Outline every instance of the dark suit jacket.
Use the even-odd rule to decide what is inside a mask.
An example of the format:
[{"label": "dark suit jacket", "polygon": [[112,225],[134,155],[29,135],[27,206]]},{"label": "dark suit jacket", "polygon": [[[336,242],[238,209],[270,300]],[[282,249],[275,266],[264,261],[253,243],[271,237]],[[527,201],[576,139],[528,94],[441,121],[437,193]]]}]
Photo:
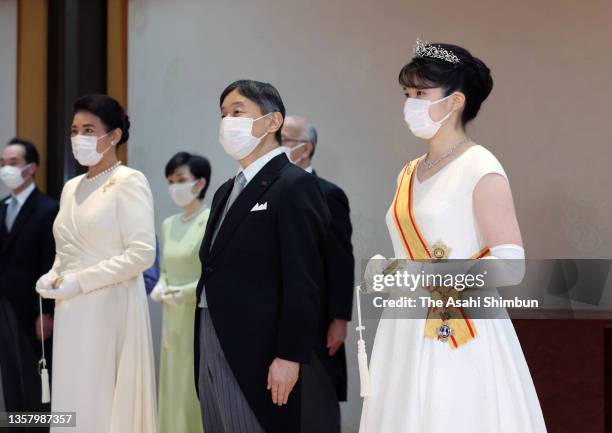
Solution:
[{"label": "dark suit jacket", "polygon": [[[37,371],[38,359],[28,338],[23,336],[23,330],[19,325],[10,303],[0,296],[0,360],[2,388],[3,388],[6,410],[11,412],[38,411],[50,411],[50,406],[41,404],[41,382]],[[27,433],[49,431],[38,429],[6,429],[0,428],[0,431],[12,433],[16,432]]]},{"label": "dark suit jacket", "polygon": [[[199,303],[202,291],[205,287],[210,314],[223,351],[235,377],[254,413],[267,433],[300,433],[300,381],[291,393],[287,405],[280,407],[273,404],[270,391],[266,389],[269,366],[275,357],[302,363],[310,362],[317,338],[321,291],[325,284],[323,257],[325,249],[325,238],[329,224],[329,213],[317,179],[290,163],[285,154],[281,154],[269,161],[246,186],[229,210],[220,228],[211,250],[211,238],[232,188],[234,179],[230,179],[218,189],[214,196],[200,255],[202,274],[197,290]],[[197,308],[195,325],[195,377],[197,382],[199,375],[199,326],[201,309]],[[250,212],[257,203],[267,203],[267,210]]]},{"label": "dark suit jacket", "polygon": [[351,240],[352,230],[348,197],[340,187],[320,177],[313,171],[318,180],[324,194],[331,216],[331,223],[326,245],[325,266],[326,284],[324,292],[321,314],[322,331],[317,350],[321,362],[328,372],[336,388],[337,396],[340,401],[345,401],[347,397],[347,372],[345,346],[343,345],[334,356],[329,356],[329,351],[326,346],[327,342],[327,331],[331,320],[338,319],[351,320],[354,292],[354,258]]},{"label": "dark suit jacket", "polygon": [[[4,203],[8,197],[0,200],[0,296],[9,301],[25,335],[35,339],[35,321],[39,314],[38,295],[35,290],[35,285],[39,277],[51,269],[55,255],[55,246],[52,227],[59,208],[57,201],[35,189],[26,200],[21,208],[10,233],[6,231],[5,218],[7,205]],[[44,312],[53,312],[53,301],[46,300],[43,304]]]}]

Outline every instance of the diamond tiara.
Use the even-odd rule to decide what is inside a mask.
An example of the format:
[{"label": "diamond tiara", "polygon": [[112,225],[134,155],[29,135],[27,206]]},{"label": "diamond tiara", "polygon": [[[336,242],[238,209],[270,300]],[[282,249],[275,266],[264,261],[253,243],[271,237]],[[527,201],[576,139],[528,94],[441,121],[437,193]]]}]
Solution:
[{"label": "diamond tiara", "polygon": [[432,45],[427,42],[417,38],[416,43],[414,49],[414,56],[418,58],[425,57],[440,59],[451,63],[456,64],[460,63],[460,60],[454,53],[439,46]]}]

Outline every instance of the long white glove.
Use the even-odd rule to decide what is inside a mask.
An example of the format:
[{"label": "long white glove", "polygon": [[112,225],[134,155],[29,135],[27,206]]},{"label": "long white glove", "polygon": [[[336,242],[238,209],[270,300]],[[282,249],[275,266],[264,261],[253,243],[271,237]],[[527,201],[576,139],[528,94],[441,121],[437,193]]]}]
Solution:
[{"label": "long white glove", "polygon": [[485,280],[487,287],[503,287],[514,286],[520,284],[525,274],[525,251],[521,246],[514,244],[502,244],[490,248],[490,255],[486,256],[481,259],[459,260],[450,260],[446,262],[428,262],[424,263],[424,270],[426,274],[459,275],[457,274],[486,275]]},{"label": "long white glove", "polygon": [[46,290],[51,288],[53,283],[58,277],[57,273],[52,269],[50,271],[40,277],[37,281],[35,288],[38,293],[41,290]]},{"label": "long white glove", "polygon": [[68,274],[64,276],[62,281],[60,285],[57,289],[49,288],[45,290],[36,290],[43,298],[61,300],[69,300],[82,293],[82,289],[76,274]]},{"label": "long white glove", "polygon": [[490,256],[484,257],[484,259],[495,260],[495,262],[488,261],[480,263],[488,265],[484,268],[488,271],[487,282],[494,287],[501,287],[514,286],[521,283],[525,275],[526,270],[525,259],[525,251],[523,247],[515,244],[502,244],[490,248]]}]

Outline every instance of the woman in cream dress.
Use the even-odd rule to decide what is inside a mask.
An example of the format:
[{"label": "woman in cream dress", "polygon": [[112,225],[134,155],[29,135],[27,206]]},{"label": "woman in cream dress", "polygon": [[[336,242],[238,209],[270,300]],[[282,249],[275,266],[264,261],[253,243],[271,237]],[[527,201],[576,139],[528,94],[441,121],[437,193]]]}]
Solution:
[{"label": "woman in cream dress", "polygon": [[[53,412],[76,412],[76,428],[69,430],[80,433],[156,433],[155,379],[149,313],[142,272],[151,266],[155,257],[153,202],[148,182],[142,173],[120,165],[115,154],[115,146],[127,141],[129,121],[120,105],[112,98],[102,95],[89,95],[75,102],[71,141],[74,155],[81,165],[88,166],[88,173],[76,177],[67,182],[61,195],[60,210],[53,227],[57,254],[52,270],[38,281],[37,290],[43,297],[55,299],[52,406]],[[51,432],[63,432],[66,428],[56,427]]]},{"label": "woman in cream dress", "polygon": [[[449,259],[490,258],[524,259],[524,251],[506,173],[493,154],[465,137],[465,124],[475,118],[481,104],[491,91],[492,83],[489,69],[478,59],[462,48],[452,45],[432,45],[417,41],[414,58],[400,72],[400,81],[407,98],[404,110],[405,119],[415,136],[428,140],[429,153],[405,165],[398,178],[398,188],[386,219],[396,258],[415,259],[430,257],[434,246],[444,244]],[[511,321],[507,319],[479,319],[460,321],[466,331],[464,339],[438,339],[436,335],[427,334],[426,319],[399,319],[388,309],[379,323],[370,364],[371,382],[370,395],[365,398],[359,433],[545,433],[546,429],[533,382]],[[389,262],[381,256],[375,256],[366,267],[366,279],[380,273]]]},{"label": "woman in cream dress", "polygon": [[204,205],[203,200],[210,180],[211,170],[210,163],[206,158],[180,151],[167,162],[165,173],[169,183],[169,191],[172,199],[183,211],[164,220],[162,227],[162,267],[160,279],[151,294],[151,299],[164,304],[163,313],[159,395],[159,425],[161,433],[199,433],[203,431],[200,407],[194,384],[194,326],[196,302],[196,288],[200,277],[201,267],[198,254],[205,231],[210,209]]}]

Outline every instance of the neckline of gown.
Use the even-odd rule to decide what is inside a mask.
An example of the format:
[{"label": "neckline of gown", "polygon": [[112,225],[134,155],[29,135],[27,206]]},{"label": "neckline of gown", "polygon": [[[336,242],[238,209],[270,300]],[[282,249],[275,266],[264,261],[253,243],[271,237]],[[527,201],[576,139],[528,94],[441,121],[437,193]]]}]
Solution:
[{"label": "neckline of gown", "polygon": [[422,185],[426,183],[440,174],[446,171],[447,168],[453,165],[457,161],[459,160],[467,153],[472,149],[479,146],[478,144],[474,144],[465,150],[454,159],[450,161],[447,165],[443,167],[437,172],[433,174],[433,175],[422,181],[420,180],[418,175],[418,171],[421,161],[420,159],[417,165],[414,170],[415,170],[414,176],[417,184]]}]

